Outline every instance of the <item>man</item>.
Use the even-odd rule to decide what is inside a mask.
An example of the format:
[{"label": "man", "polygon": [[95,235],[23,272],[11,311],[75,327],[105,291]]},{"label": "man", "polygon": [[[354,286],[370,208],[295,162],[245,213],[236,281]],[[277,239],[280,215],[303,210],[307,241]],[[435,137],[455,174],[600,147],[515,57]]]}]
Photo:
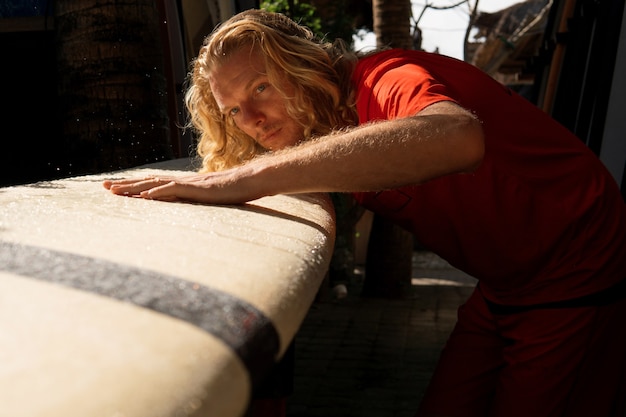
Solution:
[{"label": "man", "polygon": [[254,10],[233,17],[208,37],[196,61],[187,98],[192,123],[199,135],[198,154],[204,159],[201,172],[182,178],[155,178],[106,181],[103,185],[116,194],[166,200],[181,199],[214,204],[243,202],[277,193],[350,192],[367,208],[388,217],[415,234],[421,243],[480,281],[472,296],[459,310],[459,321],[449,339],[418,414],[426,416],[618,416],[623,417],[626,335],[620,322],[626,315],[626,209],[615,181],[591,151],[573,135],[528,102],[468,64],[442,56],[414,51],[388,50],[357,58],[340,47],[316,40],[308,30],[280,15]]}]

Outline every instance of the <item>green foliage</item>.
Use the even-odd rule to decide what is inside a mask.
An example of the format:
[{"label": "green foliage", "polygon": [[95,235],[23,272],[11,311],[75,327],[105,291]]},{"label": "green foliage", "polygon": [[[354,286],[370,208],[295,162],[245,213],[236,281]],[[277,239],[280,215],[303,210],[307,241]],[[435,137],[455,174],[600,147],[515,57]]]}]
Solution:
[{"label": "green foliage", "polygon": [[322,29],[321,19],[317,14],[315,7],[313,5],[295,0],[273,0],[271,1],[265,0],[260,1],[260,8],[272,12],[283,13],[299,23],[310,28],[318,37],[323,38],[325,35]]},{"label": "green foliage", "polygon": [[353,44],[353,36],[356,32],[356,24],[357,16],[350,9],[350,0],[334,0],[326,6],[326,16],[323,20],[323,29],[327,38],[331,40],[342,39],[347,45],[352,46]]},{"label": "green foliage", "polygon": [[296,0],[261,0],[260,4],[260,8],[268,11],[282,13],[288,16],[299,23],[308,27],[321,39],[324,39],[332,42],[337,39],[343,39],[347,45],[353,45],[352,35],[355,33],[354,22],[355,17],[349,13],[347,0],[337,0],[330,5],[330,9],[326,10],[322,17],[312,2]]}]

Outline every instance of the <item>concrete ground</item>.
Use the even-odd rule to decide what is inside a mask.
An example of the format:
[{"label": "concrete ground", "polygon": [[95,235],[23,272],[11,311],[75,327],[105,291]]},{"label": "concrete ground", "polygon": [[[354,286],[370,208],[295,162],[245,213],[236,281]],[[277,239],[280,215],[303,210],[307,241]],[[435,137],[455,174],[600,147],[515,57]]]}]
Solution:
[{"label": "concrete ground", "polygon": [[402,299],[381,299],[360,297],[363,274],[358,274],[348,286],[348,296],[340,300],[327,300],[316,302],[310,310],[295,341],[295,362],[294,393],[287,401],[287,417],[408,417],[414,415],[432,373],[442,347],[456,320],[456,310],[467,298],[475,285],[476,280],[453,268],[431,252],[415,252],[413,258],[413,282],[410,293]]}]

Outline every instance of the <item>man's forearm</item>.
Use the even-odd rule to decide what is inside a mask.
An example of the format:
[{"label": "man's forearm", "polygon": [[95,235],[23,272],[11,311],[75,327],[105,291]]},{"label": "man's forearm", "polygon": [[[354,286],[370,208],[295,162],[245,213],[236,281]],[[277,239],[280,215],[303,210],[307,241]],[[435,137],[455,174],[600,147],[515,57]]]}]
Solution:
[{"label": "man's forearm", "polygon": [[440,176],[476,169],[482,158],[483,140],[480,123],[467,113],[440,113],[457,106],[444,104],[437,109],[428,110],[415,117],[366,125],[347,132],[333,134],[304,144],[255,159],[243,168],[242,174],[255,176],[252,180],[261,194],[297,193],[322,191],[326,192],[373,191],[421,183]]}]

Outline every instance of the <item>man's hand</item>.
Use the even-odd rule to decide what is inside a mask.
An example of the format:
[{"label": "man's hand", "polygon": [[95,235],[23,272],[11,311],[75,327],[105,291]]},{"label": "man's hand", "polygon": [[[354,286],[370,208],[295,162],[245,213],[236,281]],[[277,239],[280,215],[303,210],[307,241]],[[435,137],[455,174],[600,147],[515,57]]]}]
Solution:
[{"label": "man's hand", "polygon": [[117,180],[105,180],[102,185],[114,194],[119,195],[166,201],[177,201],[182,200],[213,204],[236,204],[252,200],[262,196],[245,186],[245,181],[236,181],[235,169],[221,172],[206,174],[195,174],[183,176],[152,176],[141,178],[133,178]]}]

